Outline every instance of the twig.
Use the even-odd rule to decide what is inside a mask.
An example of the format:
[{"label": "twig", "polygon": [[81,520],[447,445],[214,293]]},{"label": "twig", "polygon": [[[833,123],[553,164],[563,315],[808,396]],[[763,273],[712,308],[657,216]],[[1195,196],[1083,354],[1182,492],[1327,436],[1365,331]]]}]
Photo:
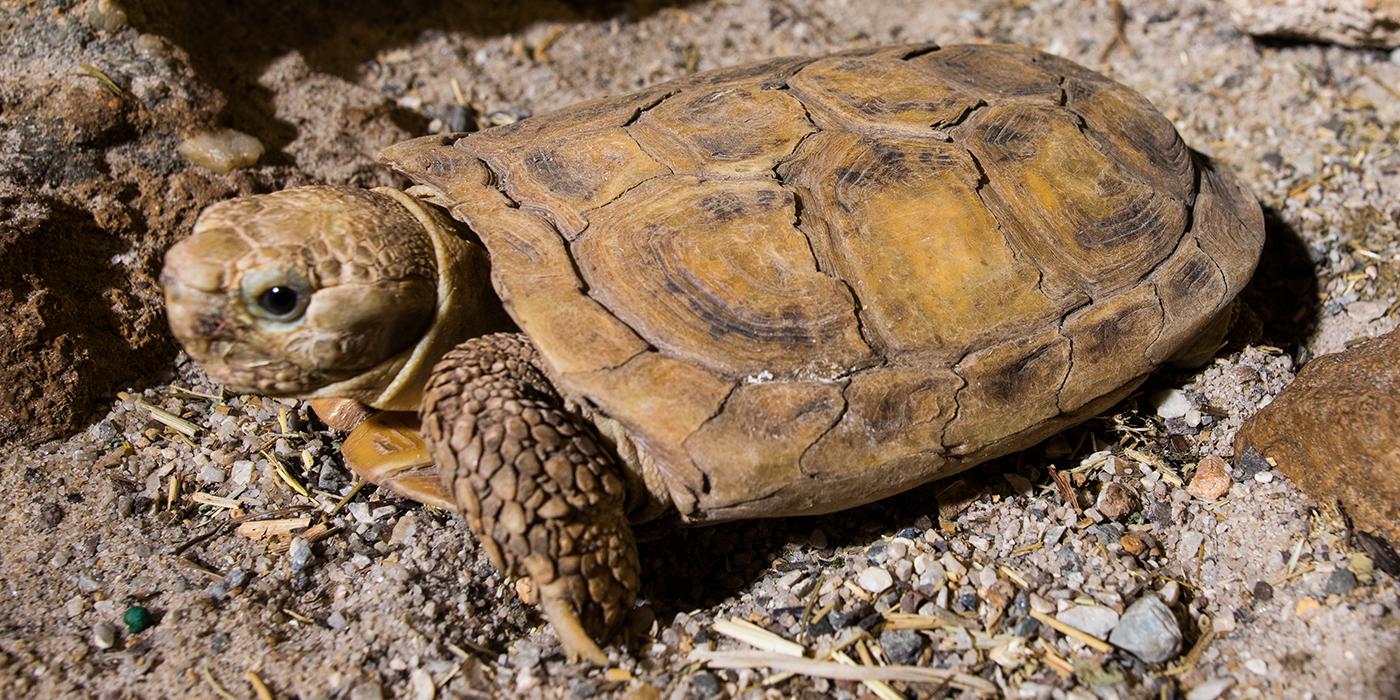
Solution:
[{"label": "twig", "polygon": [[1075,492],[1067,474],[1059,470],[1053,464],[1047,467],[1049,473],[1060,492],[1062,499],[1070,505],[1077,515],[1082,517],[1083,511],[1077,500]]},{"label": "twig", "polygon": [[207,667],[200,670],[207,684],[211,686],[215,694],[224,700],[239,700],[233,695],[217,681]]},{"label": "twig", "polygon": [[245,672],[245,677],[252,686],[255,694],[259,700],[274,700],[274,696],[269,688],[261,679],[256,672],[250,669]]},{"label": "twig", "polygon": [[364,479],[357,479],[350,489],[335,505],[328,513],[328,517],[334,517],[352,500],[367,483]]},{"label": "twig", "polygon": [[1110,7],[1113,13],[1113,18],[1115,29],[1113,36],[1101,52],[1098,58],[1099,63],[1105,61],[1115,48],[1121,45],[1129,54],[1132,58],[1137,59],[1137,53],[1128,41],[1125,30],[1127,22],[1127,14],[1120,0],[1110,0]]}]

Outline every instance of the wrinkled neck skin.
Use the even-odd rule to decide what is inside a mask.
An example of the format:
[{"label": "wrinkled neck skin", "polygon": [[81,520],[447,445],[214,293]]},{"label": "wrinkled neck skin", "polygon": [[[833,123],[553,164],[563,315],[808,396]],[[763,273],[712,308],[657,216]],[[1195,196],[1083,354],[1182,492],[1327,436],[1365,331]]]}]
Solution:
[{"label": "wrinkled neck skin", "polygon": [[401,204],[419,221],[434,246],[438,272],[436,314],[433,323],[417,344],[356,377],[322,387],[307,398],[352,398],[376,409],[417,412],[423,389],[436,362],[451,349],[469,338],[510,329],[512,325],[490,283],[489,258],[483,247],[465,235],[458,224],[443,212],[400,190],[381,187],[373,190],[391,197]]}]

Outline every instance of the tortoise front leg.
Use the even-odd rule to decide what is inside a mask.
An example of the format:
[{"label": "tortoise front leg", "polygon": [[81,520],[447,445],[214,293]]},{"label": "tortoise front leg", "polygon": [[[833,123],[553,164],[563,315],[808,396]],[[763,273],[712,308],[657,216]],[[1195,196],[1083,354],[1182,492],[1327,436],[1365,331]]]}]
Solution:
[{"label": "tortoise front leg", "polygon": [[639,586],[637,552],[624,511],[625,492],[622,469],[591,423],[568,409],[539,366],[534,348],[522,334],[497,334],[470,339],[443,357],[425,389],[422,410],[423,433],[446,486],[496,567],[508,576],[529,575],[540,593],[540,603],[570,658],[582,657],[601,665],[608,659],[595,642],[616,629],[635,600]]}]

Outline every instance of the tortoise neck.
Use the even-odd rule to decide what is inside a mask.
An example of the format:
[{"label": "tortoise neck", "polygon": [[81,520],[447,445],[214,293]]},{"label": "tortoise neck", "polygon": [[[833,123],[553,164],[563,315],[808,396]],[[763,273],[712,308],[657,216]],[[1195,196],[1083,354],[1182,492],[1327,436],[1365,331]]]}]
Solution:
[{"label": "tortoise neck", "polygon": [[508,328],[510,323],[490,282],[489,261],[486,251],[462,229],[464,225],[456,222],[439,210],[400,190],[389,188],[375,188],[376,192],[392,197],[406,208],[420,223],[433,244],[438,270],[436,315],[431,325],[417,344],[392,360],[398,367],[391,379],[377,395],[365,403],[382,410],[417,411],[423,390],[436,362],[455,346],[471,338]]}]

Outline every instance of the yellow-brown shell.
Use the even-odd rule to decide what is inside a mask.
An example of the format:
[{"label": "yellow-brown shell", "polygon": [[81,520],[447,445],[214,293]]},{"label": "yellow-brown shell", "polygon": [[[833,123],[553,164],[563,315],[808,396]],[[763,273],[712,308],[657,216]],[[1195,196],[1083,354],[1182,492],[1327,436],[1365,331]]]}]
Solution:
[{"label": "yellow-brown shell", "polygon": [[385,156],[476,232],[491,252],[495,286],[518,325],[533,339],[564,390],[620,422],[662,469],[673,501],[692,520],[826,512],[874,500],[1033,443],[1116,402],[1208,325],[1248,280],[1263,242],[1262,217],[1252,196],[1184,145],[1170,123],[1136,92],[1063,59],[1018,46],[969,46],[884,48],[813,59],[784,59],[711,72],[456,139],[432,137],[393,146]]}]

